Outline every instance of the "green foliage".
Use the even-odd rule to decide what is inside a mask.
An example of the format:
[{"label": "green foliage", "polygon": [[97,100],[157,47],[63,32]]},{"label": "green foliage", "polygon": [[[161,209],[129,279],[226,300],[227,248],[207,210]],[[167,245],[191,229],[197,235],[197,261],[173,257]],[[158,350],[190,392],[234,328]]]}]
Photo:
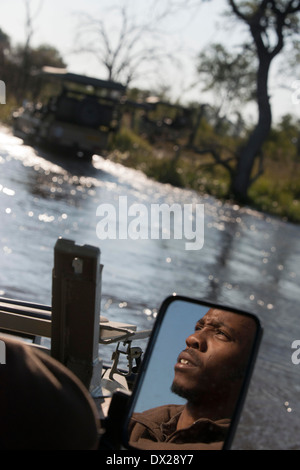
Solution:
[{"label": "green foliage", "polygon": [[162,183],[168,184],[172,185],[176,187],[184,187],[184,183],[183,178],[180,171],[178,171],[176,161],[172,159],[168,160],[163,159],[161,160],[157,160],[152,162],[146,172],[147,176],[156,180]]},{"label": "green foliage", "polygon": [[270,136],[264,145],[264,173],[253,185],[250,189],[249,194],[251,200],[254,205],[264,211],[284,217],[293,222],[300,222],[300,160],[299,149],[300,123],[295,120],[289,115],[283,117],[281,121],[276,127],[272,129]]},{"label": "green foliage", "polygon": [[295,120],[291,115],[284,115],[279,124],[271,130],[269,137],[264,143],[263,152],[266,158],[269,158],[275,161],[295,160],[295,159],[299,158],[300,140],[299,142],[300,130],[300,122]]},{"label": "green foliage", "polygon": [[[30,62],[32,68],[41,69],[44,65],[61,68],[66,67],[66,65],[59,52],[54,46],[43,44],[35,48],[30,49]],[[22,49],[20,52],[22,53]]]},{"label": "green foliage", "polygon": [[6,100],[6,104],[0,105],[0,122],[6,124],[10,125],[12,121],[12,114],[17,108],[18,107],[15,99],[10,97]]},{"label": "green foliage", "polygon": [[[202,194],[208,194],[221,199],[228,199],[231,181],[229,172],[221,165],[216,165],[215,161],[209,152],[199,155],[192,150],[184,147],[179,149],[165,141],[152,145],[145,139],[140,137],[128,128],[123,127],[114,139],[112,149],[112,158],[128,166],[142,170],[146,175],[158,181],[176,186],[192,189]],[[279,124],[272,131],[269,138],[264,147],[264,172],[249,189],[249,204],[257,209],[286,219],[296,223],[300,223],[300,162],[298,144],[298,138],[300,134],[300,123],[294,120],[289,116],[284,116]],[[210,145],[219,145],[223,150],[222,156],[225,158],[241,144],[242,140],[228,135],[220,136],[207,121],[203,120],[198,130],[197,137],[197,145],[204,148]]]},{"label": "green foliage", "polygon": [[111,141],[109,149],[112,153],[111,157],[115,160],[127,166],[143,170],[148,166],[148,161],[153,158],[153,150],[149,143],[146,140],[139,136],[130,129],[126,127],[122,127],[118,133],[116,133]]},{"label": "green foliage", "polygon": [[289,221],[299,223],[300,221],[300,179],[296,184],[291,186],[287,181],[278,182],[266,177],[261,177],[252,187],[249,192],[250,197],[253,205],[260,210],[275,215],[285,218]]},{"label": "green foliage", "polygon": [[239,46],[239,53],[234,53],[230,52],[221,44],[211,44],[205,51],[199,54],[198,63],[198,72],[204,83],[203,91],[213,90],[214,96],[218,99],[216,104],[221,110],[223,106],[228,114],[228,108],[239,109],[241,103],[255,99],[255,82],[257,66],[256,67],[257,60],[253,51],[249,46],[243,45]]},{"label": "green foliage", "polygon": [[[41,45],[35,48],[30,47],[28,45],[19,45],[15,47],[11,45],[9,37],[0,29],[0,77],[7,85],[7,101],[17,101],[21,106],[23,99],[34,100],[40,95],[42,87],[40,77],[36,76],[35,72],[44,66],[65,67],[65,64],[57,49],[50,45]],[[2,110],[1,114],[6,113]]]}]

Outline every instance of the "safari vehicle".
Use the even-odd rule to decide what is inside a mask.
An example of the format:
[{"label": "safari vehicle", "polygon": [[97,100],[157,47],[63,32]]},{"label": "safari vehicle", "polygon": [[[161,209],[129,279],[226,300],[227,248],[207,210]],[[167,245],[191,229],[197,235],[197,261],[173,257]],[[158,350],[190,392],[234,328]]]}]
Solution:
[{"label": "safari vehicle", "polygon": [[[134,453],[138,450],[168,450],[187,451],[212,449],[229,449],[231,445],[251,377],[262,334],[262,327],[257,317],[252,314],[205,301],[174,295],[165,299],[161,306],[153,330],[137,331],[135,325],[110,321],[100,315],[102,268],[99,249],[88,245],[78,246],[71,240],[58,239],[55,246],[51,307],[2,298],[0,302],[0,331],[5,334],[11,334],[32,340],[32,347],[39,347],[73,372],[82,382],[93,398],[98,408],[102,431],[99,441],[99,450],[129,450]],[[201,435],[193,433],[193,441],[184,445],[173,440],[174,432],[170,441],[160,442],[148,427],[149,419],[140,418],[146,410],[172,406],[177,410],[184,406],[184,400],[170,392],[170,383],[174,374],[174,365],[180,381],[188,379],[192,380],[196,373],[204,373],[200,393],[208,395],[209,401],[212,396],[227,396],[226,387],[233,387],[229,395],[232,399],[227,424],[221,418],[222,436],[218,436],[218,442],[211,442],[211,419],[204,420],[208,427],[200,423]],[[216,337],[218,348],[227,344],[232,348],[242,347],[235,356],[240,363],[235,362],[229,376],[224,375],[224,361],[220,369],[216,368],[218,384],[216,390],[205,390],[211,386],[212,375],[206,376],[202,360],[196,359],[196,354],[185,350],[185,340],[189,349],[196,348],[192,341],[200,341],[200,332],[203,327]],[[238,324],[246,325],[242,322],[251,322],[251,332],[248,324],[246,332],[247,350],[243,344],[242,335],[229,340],[228,335],[236,334]],[[104,364],[101,355],[106,345],[117,343],[116,349],[112,356],[113,364]],[[220,312],[224,322],[213,323],[211,319],[205,324],[204,319],[210,311]],[[50,348],[40,345],[39,337],[51,338]],[[145,350],[131,345],[134,340],[145,340]],[[119,360],[122,355],[128,360],[128,367],[120,367]],[[233,319],[234,328],[224,325],[225,317]],[[138,433],[130,433],[133,423],[139,426]],[[142,427],[142,440],[135,439]],[[205,348],[202,344],[201,349],[204,357]],[[227,378],[226,384],[221,381],[222,377]],[[243,373],[239,368],[243,362]]]},{"label": "safari vehicle", "polygon": [[92,155],[102,153],[107,147],[111,135],[118,130],[121,117],[122,100],[126,87],[119,83],[111,81],[107,81],[68,72],[64,69],[58,69],[44,66],[40,74],[42,79],[54,80],[59,84],[60,92],[56,95],[50,97],[47,103],[28,103],[13,113],[13,126],[14,134],[30,142],[46,145],[62,149],[75,156],[91,159]]}]

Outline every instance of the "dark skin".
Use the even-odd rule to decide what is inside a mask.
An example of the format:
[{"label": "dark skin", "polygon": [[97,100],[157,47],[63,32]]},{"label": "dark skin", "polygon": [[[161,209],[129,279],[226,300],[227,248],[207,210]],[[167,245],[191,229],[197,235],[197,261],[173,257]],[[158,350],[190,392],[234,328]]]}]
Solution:
[{"label": "dark skin", "polygon": [[240,390],[243,379],[243,375],[256,329],[255,321],[250,317],[216,309],[210,309],[202,319],[197,322],[195,330],[186,340],[187,347],[179,356],[175,368],[175,374],[172,388],[174,392],[186,398],[187,402],[177,424],[177,429],[185,428],[201,417],[209,418],[213,420],[231,418]]}]

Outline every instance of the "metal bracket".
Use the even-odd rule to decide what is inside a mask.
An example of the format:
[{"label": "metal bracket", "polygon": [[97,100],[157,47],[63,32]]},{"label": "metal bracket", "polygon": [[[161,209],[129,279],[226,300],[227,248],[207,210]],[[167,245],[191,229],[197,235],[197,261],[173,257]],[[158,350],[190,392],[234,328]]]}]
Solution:
[{"label": "metal bracket", "polygon": [[[120,342],[112,355],[113,364],[109,376],[110,379],[113,380],[113,377],[116,373],[123,376],[129,376],[133,373],[137,372],[138,369],[141,362],[142,349],[138,347],[131,347],[131,341],[122,344],[127,345],[127,349],[124,351],[119,349]],[[119,360],[120,358],[120,354],[126,354],[128,361],[128,371],[124,372],[118,369]],[[137,366],[133,367],[133,359],[136,363]]]}]

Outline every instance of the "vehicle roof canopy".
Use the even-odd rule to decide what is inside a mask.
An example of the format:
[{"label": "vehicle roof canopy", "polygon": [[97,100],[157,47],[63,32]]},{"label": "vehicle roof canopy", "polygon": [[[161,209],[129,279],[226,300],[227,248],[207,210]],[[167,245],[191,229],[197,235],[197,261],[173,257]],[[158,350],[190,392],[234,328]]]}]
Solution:
[{"label": "vehicle roof canopy", "polygon": [[77,74],[68,72],[65,68],[58,68],[46,66],[40,71],[40,74],[52,78],[57,79],[63,82],[71,82],[88,86],[92,86],[96,88],[103,88],[125,92],[127,87],[121,84],[117,82],[104,80]]}]

